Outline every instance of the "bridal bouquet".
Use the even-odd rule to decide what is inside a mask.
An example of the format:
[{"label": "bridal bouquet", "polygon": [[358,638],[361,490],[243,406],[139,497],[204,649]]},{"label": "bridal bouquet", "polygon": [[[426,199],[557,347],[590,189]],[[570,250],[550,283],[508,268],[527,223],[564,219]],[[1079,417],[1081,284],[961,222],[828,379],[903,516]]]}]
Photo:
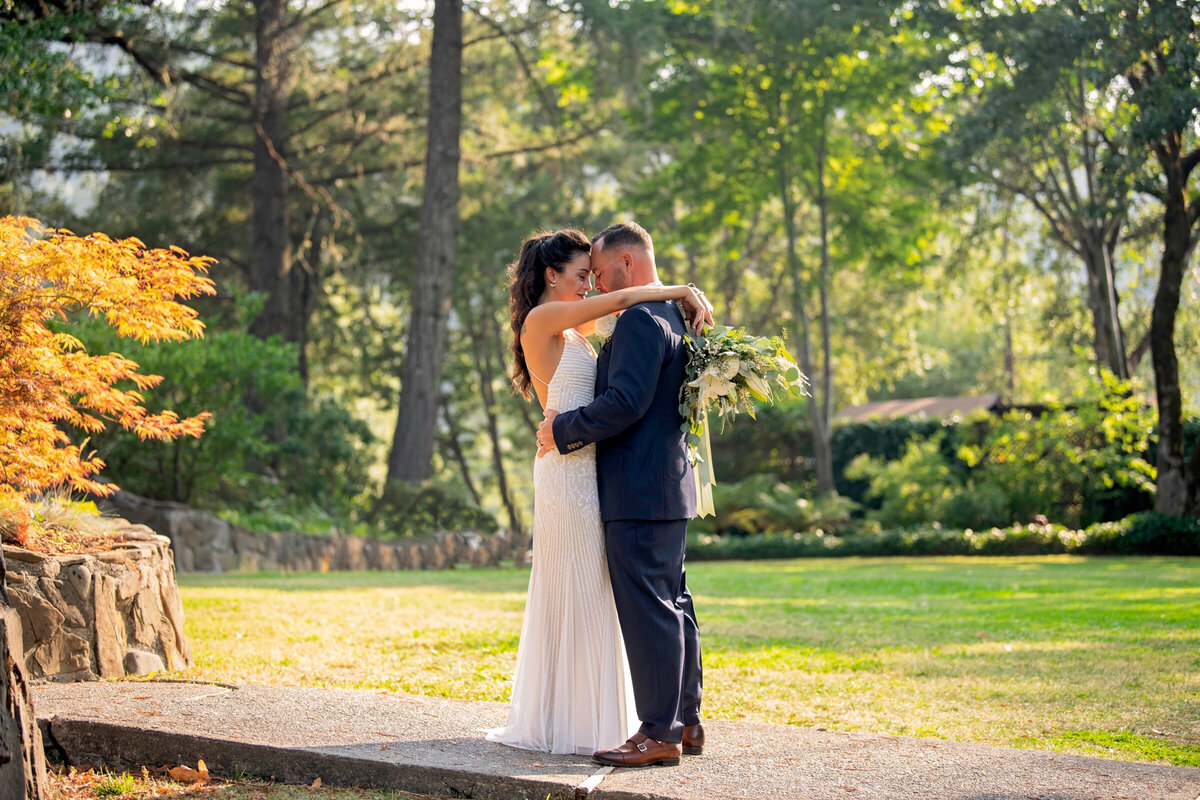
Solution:
[{"label": "bridal bouquet", "polygon": [[681,430],[687,433],[689,453],[697,483],[698,514],[703,517],[713,514],[712,486],[715,482],[708,428],[708,411],[715,410],[721,419],[745,412],[753,418],[756,403],[773,403],[778,392],[797,398],[807,394],[808,381],[784,346],[782,337],[759,337],[748,334],[744,329],[719,326],[705,329],[702,335],[686,337],[689,359],[685,381],[680,390],[680,413],[686,418]]}]

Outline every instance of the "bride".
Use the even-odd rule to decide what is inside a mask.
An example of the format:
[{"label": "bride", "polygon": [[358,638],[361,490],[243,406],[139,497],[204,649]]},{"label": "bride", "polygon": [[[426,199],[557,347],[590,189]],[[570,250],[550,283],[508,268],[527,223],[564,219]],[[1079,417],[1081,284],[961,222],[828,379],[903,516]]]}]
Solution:
[{"label": "bride", "polygon": [[[487,739],[521,748],[553,753],[588,755],[623,744],[638,728],[629,671],[607,568],[595,470],[595,445],[590,445],[567,455],[553,453],[534,461],[533,559],[507,725],[488,734]],[[527,400],[535,392],[542,407],[565,412],[593,401],[597,356],[585,337],[596,319],[647,301],[682,300],[688,317],[697,325],[707,317],[707,303],[689,286],[633,287],[591,297],[590,242],[581,232],[570,229],[532,235],[523,242],[518,260],[508,268],[514,386]]]}]

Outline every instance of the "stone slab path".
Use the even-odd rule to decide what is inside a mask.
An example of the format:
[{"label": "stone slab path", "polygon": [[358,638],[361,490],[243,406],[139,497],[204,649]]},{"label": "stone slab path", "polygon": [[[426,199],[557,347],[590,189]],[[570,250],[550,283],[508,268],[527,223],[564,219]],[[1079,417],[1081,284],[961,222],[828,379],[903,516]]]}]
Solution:
[{"label": "stone slab path", "polygon": [[848,733],[718,720],[706,722],[708,744],[702,756],[688,757],[676,768],[602,769],[588,758],[531,753],[485,742],[480,730],[504,724],[506,705],[334,689],[172,682],[116,681],[36,686],[33,701],[50,749],[71,764],[91,764],[130,769],[194,763],[202,757],[214,775],[247,775],[306,785],[319,776],[325,786],[365,786],[447,797],[515,799],[676,800],[894,800],[1200,800],[1200,769],[1126,762],[928,739]]}]

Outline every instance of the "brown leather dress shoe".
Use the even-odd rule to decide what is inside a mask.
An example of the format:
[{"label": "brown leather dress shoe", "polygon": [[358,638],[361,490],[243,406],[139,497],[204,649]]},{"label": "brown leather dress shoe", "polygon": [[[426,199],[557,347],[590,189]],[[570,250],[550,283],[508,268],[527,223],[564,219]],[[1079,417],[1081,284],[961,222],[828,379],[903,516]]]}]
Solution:
[{"label": "brown leather dress shoe", "polygon": [[624,744],[617,748],[598,752],[593,755],[593,759],[600,764],[618,767],[676,766],[680,763],[681,747],[680,743],[660,742],[638,732]]},{"label": "brown leather dress shoe", "polygon": [[684,727],[682,737],[682,753],[686,755],[698,755],[702,754],[705,738],[705,733],[702,724],[698,723],[694,725]]}]

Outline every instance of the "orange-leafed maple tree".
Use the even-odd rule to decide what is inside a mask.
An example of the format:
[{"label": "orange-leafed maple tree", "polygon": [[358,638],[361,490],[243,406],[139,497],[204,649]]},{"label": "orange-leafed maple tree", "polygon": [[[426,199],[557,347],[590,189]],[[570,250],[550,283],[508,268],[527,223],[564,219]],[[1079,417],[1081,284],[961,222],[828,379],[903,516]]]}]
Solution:
[{"label": "orange-leafed maple tree", "polygon": [[141,340],[181,340],[203,336],[204,326],[193,309],[178,300],[216,292],[207,272],[213,258],[191,257],[180,248],[151,249],[135,238],[115,240],[104,235],[76,236],[68,231],[49,229],[30,217],[0,217],[0,507],[11,507],[32,495],[59,486],[106,496],[114,487],[93,480],[105,463],[73,442],[59,425],[66,423],[86,432],[97,432],[113,422],[148,440],[202,435],[208,412],[184,419],[170,411],[147,413],[141,392],[158,384],[162,377],[138,373],[139,365],[115,353],[88,354],[79,340],[65,332],[50,329],[48,322],[82,312],[105,319],[120,335]]}]

